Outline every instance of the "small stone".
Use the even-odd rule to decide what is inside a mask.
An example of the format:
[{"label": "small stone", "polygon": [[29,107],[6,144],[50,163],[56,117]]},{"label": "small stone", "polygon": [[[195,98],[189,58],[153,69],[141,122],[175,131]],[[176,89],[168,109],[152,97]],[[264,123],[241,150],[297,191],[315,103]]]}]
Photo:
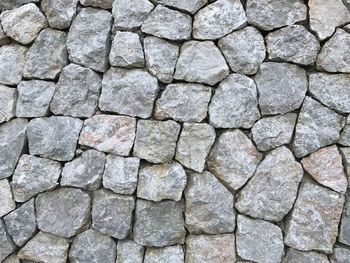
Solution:
[{"label": "small stone", "polygon": [[347,263],[350,257],[350,249],[346,248],[347,247],[335,246],[333,255],[330,256],[330,262],[333,263]]},{"label": "small stone", "polygon": [[299,195],[296,201],[292,212],[286,223],[285,234],[285,245],[304,251],[312,250],[316,250],[327,254],[331,254],[333,249],[334,244],[338,235],[338,226],[340,219],[344,202],[344,196],[338,193],[318,185],[310,183],[304,183],[299,190]]},{"label": "small stone", "polygon": [[143,69],[125,69],[113,67],[104,74],[102,84],[102,91],[99,103],[99,108],[103,111],[113,112],[134,117],[148,118],[152,115],[153,105],[159,90],[157,79],[145,70]]},{"label": "small stone", "polygon": [[36,208],[38,228],[43,231],[65,237],[71,237],[81,232],[86,229],[89,222],[90,216],[91,200],[89,194],[79,189],[71,188],[60,188],[53,191],[43,193],[38,195],[36,199]]},{"label": "small stone", "polygon": [[306,97],[299,114],[293,144],[293,151],[297,158],[303,157],[325,146],[335,143],[339,138],[339,133],[343,126],[344,122],[343,116],[329,109],[310,97]]},{"label": "small stone", "polygon": [[101,189],[94,192],[93,198],[92,211],[92,227],[97,230],[103,234],[119,239],[125,239],[131,231],[132,225],[132,218],[133,212],[135,205],[135,198],[132,196],[119,195],[105,189]]},{"label": "small stone", "polygon": [[0,11],[2,8],[3,12],[5,10],[13,9],[22,5],[29,3],[36,3],[40,1],[41,0],[2,0],[0,3]]},{"label": "small stone", "polygon": [[183,165],[188,168],[200,173],[204,170],[205,164],[210,151],[213,144],[216,136],[214,128],[209,125],[205,123],[184,123],[179,139],[177,146],[176,153],[176,159]]},{"label": "small stone", "polygon": [[253,174],[261,159],[262,159],[262,155],[257,150],[249,138],[240,130],[235,130],[231,131],[227,131],[221,134],[211,151],[208,161],[208,166],[209,170],[227,186],[231,190],[237,190],[243,186]]},{"label": "small stone", "polygon": [[[12,240],[10,236],[6,231],[5,224],[4,224],[2,219],[0,219],[0,262],[3,262],[3,260],[16,250],[16,246]],[[1,185],[1,180],[0,183]]]},{"label": "small stone", "polygon": [[212,41],[207,41],[202,42],[196,41],[190,41],[184,43],[181,48],[180,56],[177,62],[176,69],[174,76],[175,79],[182,80],[189,82],[197,82],[212,85],[214,85],[219,82],[226,77],[229,73],[229,69],[226,63],[224,58],[219,50]]},{"label": "small stone", "polygon": [[219,40],[218,44],[230,67],[233,71],[238,73],[243,74],[251,75],[256,73],[260,65],[265,58],[266,49],[265,48],[264,39],[261,33],[253,27],[249,26],[234,32],[226,36]]},{"label": "small stone", "polygon": [[190,1],[182,0],[155,0],[157,3],[165,5],[171,7],[188,12],[192,14],[196,13],[196,12],[208,2],[208,0],[193,0],[189,2]]},{"label": "small stone", "polygon": [[259,94],[259,103],[262,115],[267,115],[284,114],[299,108],[304,100],[308,85],[306,73],[304,69],[296,65],[285,63],[266,62],[261,65],[259,70],[254,78],[256,82]]},{"label": "small stone", "polygon": [[349,115],[347,119],[347,123],[344,127],[340,135],[340,137],[338,143],[344,146],[350,146],[350,119]]},{"label": "small stone", "polygon": [[347,194],[342,216],[339,230],[339,234],[338,241],[346,245],[350,246],[350,238],[349,234],[350,228],[350,195],[348,194]]},{"label": "small stone", "polygon": [[11,88],[0,84],[0,123],[8,121],[14,117],[15,117],[16,109],[17,94],[15,88]]},{"label": "small stone", "polygon": [[284,252],[283,237],[281,229],[277,226],[269,222],[255,219],[251,219],[247,217],[242,215],[238,215],[237,220],[237,227],[236,240],[237,254],[244,259],[249,260],[260,263],[264,263],[267,262],[272,263],[276,263],[281,262]]},{"label": "small stone", "polygon": [[41,7],[47,18],[48,22],[50,26],[51,27],[59,29],[65,29],[69,27],[74,16],[75,16],[77,8],[77,4],[78,0],[42,0],[41,3]]},{"label": "small stone", "polygon": [[137,184],[140,159],[135,157],[130,157],[126,158],[110,154],[107,156],[105,168],[103,175],[103,187],[109,189],[116,193],[121,194],[132,194],[135,192]]},{"label": "small stone", "polygon": [[185,40],[189,39],[191,37],[192,25],[192,19],[190,15],[179,12],[168,8],[161,5],[157,5],[155,9],[150,13],[148,17],[143,23],[140,30],[144,33],[156,36],[156,37],[163,38],[176,41]]},{"label": "small stone", "polygon": [[249,24],[254,25],[265,31],[271,31],[272,29],[279,28],[285,26],[291,25],[297,22],[306,20],[307,16],[307,8],[303,0],[248,0],[246,6],[247,18]]},{"label": "small stone", "polygon": [[131,149],[133,145],[135,136],[136,120],[133,118],[123,116],[103,115],[94,115],[94,116],[84,121],[84,126],[80,135],[79,140],[79,144],[91,147],[104,152],[118,154],[116,155],[128,156]]},{"label": "small stone", "polygon": [[8,257],[3,261],[1,262],[6,263],[21,263],[20,259],[17,257],[17,253],[13,253],[12,255]]},{"label": "small stone", "polygon": [[112,238],[101,234],[101,233],[92,229],[90,229],[78,235],[74,238],[69,251],[69,258],[70,262],[75,263],[82,262],[101,263],[99,262],[108,263],[115,263],[116,253],[116,245]]},{"label": "small stone", "polygon": [[133,234],[135,241],[141,245],[148,246],[161,247],[176,244],[184,244],[186,232],[184,225],[183,212],[183,202],[168,201],[154,202],[138,199],[136,203],[136,220],[134,225]]},{"label": "small stone", "polygon": [[60,75],[56,89],[56,91],[50,104],[50,110],[56,115],[69,115],[75,117],[91,117],[96,111],[101,88],[101,79],[99,75],[90,69],[72,63],[65,67]]},{"label": "small stone", "polygon": [[131,240],[119,240],[117,246],[117,256],[116,263],[143,263],[144,250],[143,246],[142,246]]},{"label": "small stone", "polygon": [[211,98],[211,88],[200,84],[184,83],[176,83],[172,84],[169,84],[163,92],[160,98],[157,100],[154,114],[155,118],[162,120],[166,119],[171,118],[178,121],[185,122],[201,122],[206,118],[208,109],[208,105]]},{"label": "small stone", "polygon": [[14,201],[9,182],[7,179],[4,179],[0,180],[0,217],[2,217],[10,212],[16,208],[16,205]]},{"label": "small stone", "polygon": [[147,248],[146,253],[145,251],[144,263],[160,263],[158,262],[167,263],[184,263],[184,252],[181,246],[179,245],[175,245],[177,246],[171,246],[160,248]]},{"label": "small stone", "polygon": [[[1,46],[5,45],[10,44],[10,40],[5,34],[1,25],[1,22],[0,25],[0,46]],[[0,8],[1,10],[1,6]],[[11,263],[10,261],[9,263]]]},{"label": "small stone", "polygon": [[143,120],[139,120],[137,126],[137,130],[136,134],[134,150],[133,155],[146,160],[153,163],[161,163],[168,162],[174,157],[176,146],[176,144],[181,127],[179,124],[171,120],[167,121],[159,121]]},{"label": "small stone", "polygon": [[234,234],[224,234],[220,235],[188,235],[186,239],[186,256],[185,263],[201,263],[206,262],[215,263],[232,262],[236,262],[236,257],[235,238]]},{"label": "small stone", "polygon": [[236,204],[236,208],[243,214],[256,218],[272,221],[281,221],[284,217],[291,209],[297,196],[299,184],[303,176],[303,171],[302,167],[295,159],[291,151],[284,146],[282,146],[270,152],[258,166],[254,175],[252,178],[238,195]]},{"label": "small stone", "polygon": [[80,0],[80,3],[85,6],[91,6],[99,8],[108,9],[112,9],[112,6],[113,0]]},{"label": "small stone", "polygon": [[300,251],[290,248],[289,247],[286,254],[283,259],[282,263],[329,263],[327,256],[323,254],[315,252],[308,252]]},{"label": "small stone", "polygon": [[273,32],[269,33],[266,38],[267,48],[269,55],[269,60],[280,60],[299,64],[303,65],[307,65],[311,64],[315,62],[320,48],[320,44],[315,36],[310,33],[304,26],[300,25],[293,25],[278,30]]},{"label": "small stone", "polygon": [[23,260],[27,260],[35,262],[46,262],[65,263],[67,259],[68,250],[69,246],[69,240],[65,238],[56,236],[49,233],[39,232],[36,236],[27,243],[18,253],[18,257]]},{"label": "small stone", "polygon": [[77,118],[58,116],[53,116],[51,117],[46,117],[33,119],[29,122],[27,132],[29,147],[29,151],[31,155],[38,155],[45,158],[53,159],[59,161],[69,161],[73,159],[79,134],[81,130],[83,122]]},{"label": "small stone", "polygon": [[4,221],[8,232],[11,236],[16,245],[20,247],[24,245],[27,241],[33,237],[36,232],[37,228],[36,218],[34,204],[34,199],[31,200],[23,204],[15,210],[10,213],[4,217]]},{"label": "small stone", "polygon": [[108,56],[109,50],[110,32],[112,20],[112,16],[109,11],[92,8],[83,8],[74,19],[68,33],[67,46],[70,61],[90,68],[99,72],[105,72],[108,67]]},{"label": "small stone", "polygon": [[343,158],[343,163],[345,170],[347,173],[348,178],[350,178],[350,147],[341,147],[343,148],[339,148],[339,150]]}]

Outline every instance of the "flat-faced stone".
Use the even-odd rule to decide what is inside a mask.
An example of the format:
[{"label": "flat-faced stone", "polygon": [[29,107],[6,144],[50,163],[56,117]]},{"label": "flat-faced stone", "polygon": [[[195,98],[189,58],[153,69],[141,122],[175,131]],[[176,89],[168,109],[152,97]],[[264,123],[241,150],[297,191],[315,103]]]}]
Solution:
[{"label": "flat-faced stone", "polygon": [[339,148],[339,152],[340,152],[343,158],[343,163],[345,170],[347,173],[348,178],[350,178],[350,147],[341,147],[343,148]]},{"label": "flat-faced stone", "polygon": [[113,0],[80,0],[80,3],[85,6],[91,6],[99,8],[108,9],[112,9]]},{"label": "flat-faced stone", "polygon": [[11,88],[0,84],[0,123],[8,121],[14,117],[15,117],[16,109],[17,93],[15,88]]},{"label": "flat-faced stone", "polygon": [[338,238],[339,242],[340,242],[346,245],[350,246],[350,238],[349,234],[350,228],[350,195],[348,194],[347,193],[346,198],[345,204],[344,206],[341,221],[339,231],[339,236]]},{"label": "flat-faced stone", "polygon": [[117,256],[116,263],[143,263],[144,249],[145,251],[144,247],[131,240],[119,240],[117,246]]},{"label": "flat-faced stone", "polygon": [[300,251],[290,248],[289,248],[286,253],[283,259],[282,263],[329,263],[329,261],[326,255],[320,253],[314,252],[308,252]]},{"label": "flat-faced stone", "polygon": [[175,245],[177,246],[171,246],[160,248],[147,248],[144,258],[144,263],[160,263],[158,262],[167,263],[184,263],[184,252],[181,246],[179,245]]},{"label": "flat-faced stone", "polygon": [[3,179],[1,180],[0,181],[0,217],[1,217],[7,214],[16,208],[16,205],[14,201],[13,196],[9,182],[7,179]]},{"label": "flat-faced stone", "polygon": [[344,146],[350,146],[350,119],[348,116],[347,120],[347,124],[346,124],[341,132],[340,137],[338,141],[338,143]]},{"label": "flat-faced stone", "polygon": [[196,12],[208,2],[208,0],[194,0],[190,1],[184,0],[155,0],[155,2],[171,7],[188,12],[192,14],[196,13]]},{"label": "flat-faced stone", "polygon": [[[0,261],[3,262],[5,262],[3,260],[13,253],[16,249],[17,248],[15,244],[12,240],[10,236],[6,231],[5,224],[4,224],[2,219],[0,219]],[[1,185],[1,180],[0,183]]]},{"label": "flat-faced stone", "polygon": [[41,3],[41,7],[46,16],[47,19],[50,26],[51,27],[59,29],[64,29],[69,27],[73,18],[76,13],[78,0],[42,0]]},{"label": "flat-faced stone", "polygon": [[347,263],[350,257],[350,249],[346,247],[339,246],[335,246],[334,248],[334,252],[330,257],[330,262],[333,263]]}]

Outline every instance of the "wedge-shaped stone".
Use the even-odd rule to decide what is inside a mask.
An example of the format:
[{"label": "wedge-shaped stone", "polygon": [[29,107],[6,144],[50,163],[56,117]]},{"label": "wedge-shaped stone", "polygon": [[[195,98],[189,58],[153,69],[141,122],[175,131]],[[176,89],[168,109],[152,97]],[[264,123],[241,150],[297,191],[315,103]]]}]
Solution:
[{"label": "wedge-shaped stone", "polygon": [[9,182],[7,179],[3,179],[1,180],[0,181],[0,217],[2,217],[10,212],[16,208],[16,205],[14,201],[13,196]]},{"label": "wedge-shaped stone", "polygon": [[64,29],[69,27],[73,18],[76,13],[77,9],[77,4],[78,0],[42,0],[41,3],[41,7],[47,18],[48,22],[50,26],[51,27],[59,29]]},{"label": "wedge-shaped stone", "polygon": [[320,253],[314,252],[308,252],[300,251],[290,248],[289,247],[286,254],[283,259],[282,263],[329,263],[329,261],[326,255]]},{"label": "wedge-shaped stone", "polygon": [[184,0],[155,0],[155,2],[171,7],[181,10],[186,11],[193,14],[195,13],[209,1],[207,0],[194,0],[190,1]]},{"label": "wedge-shaped stone", "polygon": [[0,84],[0,123],[8,121],[14,117],[15,117],[16,109],[17,93],[15,88],[11,88]]},{"label": "wedge-shaped stone", "polygon": [[350,246],[350,238],[349,234],[350,228],[350,195],[348,194],[347,193],[345,204],[343,210],[340,227],[339,230],[339,239],[338,237],[339,242],[340,242],[346,245]]},{"label": "wedge-shaped stone", "polygon": [[113,0],[80,0],[80,3],[85,6],[91,6],[99,8],[108,9],[112,9],[112,6]]},{"label": "wedge-shaped stone", "polygon": [[181,246],[179,245],[175,245],[177,246],[170,246],[162,248],[147,248],[144,258],[144,263],[160,263],[158,262],[167,263],[184,263],[184,252]]},{"label": "wedge-shaped stone", "polygon": [[117,256],[116,263],[143,263],[144,251],[144,247],[131,240],[119,240],[117,246]]},{"label": "wedge-shaped stone", "polygon": [[4,224],[2,219],[0,219],[0,261],[3,262],[5,262],[3,260],[13,253],[16,249],[17,248],[15,244],[12,240],[10,236],[6,231],[5,224]]},{"label": "wedge-shaped stone", "polygon": [[25,64],[25,55],[29,48],[15,44],[10,44],[12,45],[7,45],[0,47],[0,83],[6,85],[17,85],[21,81]]}]

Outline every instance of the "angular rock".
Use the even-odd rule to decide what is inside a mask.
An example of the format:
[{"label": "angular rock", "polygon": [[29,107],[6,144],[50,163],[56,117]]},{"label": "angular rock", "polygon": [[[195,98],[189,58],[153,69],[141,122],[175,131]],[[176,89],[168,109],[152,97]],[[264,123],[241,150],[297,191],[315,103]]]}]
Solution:
[{"label": "angular rock", "polygon": [[184,207],[182,202],[168,201],[157,202],[157,203],[140,199],[138,199],[136,203],[136,219],[133,231],[134,240],[138,243],[145,246],[150,246],[161,247],[176,244],[184,244],[186,232],[184,225],[183,212]]},{"label": "angular rock", "polygon": [[211,88],[200,84],[184,83],[175,83],[173,84],[169,84],[163,92],[160,98],[157,100],[154,114],[155,118],[162,120],[169,118],[179,121],[184,122],[201,122],[206,118],[208,109],[208,105],[211,98]]},{"label": "angular rock", "polygon": [[185,40],[189,39],[191,37],[192,25],[192,20],[191,16],[168,8],[161,5],[157,5],[155,9],[150,13],[148,17],[143,23],[140,30],[144,33],[156,36],[156,37],[163,38],[176,41]]},{"label": "angular rock", "polygon": [[144,263],[157,263],[161,262],[166,263],[184,263],[184,252],[181,246],[179,245],[175,245],[177,246],[171,246],[160,248],[147,248],[144,258]]},{"label": "angular rock", "polygon": [[47,18],[48,22],[50,26],[51,27],[59,29],[65,29],[69,27],[74,16],[75,16],[77,8],[77,4],[78,0],[42,0],[41,3],[41,7]]},{"label": "angular rock", "polygon": [[350,228],[350,195],[348,194],[347,193],[346,198],[345,204],[344,206],[341,221],[339,230],[339,234],[338,241],[342,243],[349,246],[350,244],[350,238],[349,234]]},{"label": "angular rock", "polygon": [[111,13],[105,10],[90,8],[83,8],[74,19],[68,33],[67,46],[70,61],[90,68],[99,72],[103,72],[107,70],[108,64],[108,60],[110,33],[112,17]]},{"label": "angular rock", "polygon": [[239,130],[235,130],[231,131],[227,131],[220,135],[209,156],[208,165],[209,170],[227,186],[231,190],[237,190],[244,185],[253,174],[261,159],[262,159],[262,155],[258,152],[253,144],[243,132]]},{"label": "angular rock", "polygon": [[10,40],[5,34],[1,25],[1,22],[0,25],[0,46],[1,46],[5,45],[10,44]]},{"label": "angular rock", "polygon": [[193,14],[195,13],[209,1],[207,0],[194,0],[190,1],[182,0],[156,0],[154,1],[158,3],[167,6],[172,7],[176,9],[182,10],[190,13]]},{"label": "angular rock", "polygon": [[117,246],[117,256],[116,263],[143,263],[144,250],[143,246],[142,246],[131,240],[119,240]]},{"label": "angular rock", "polygon": [[283,237],[281,229],[277,226],[269,222],[261,220],[251,219],[247,217],[242,215],[238,215],[237,219],[237,223],[236,244],[237,254],[244,259],[249,260],[260,263],[263,263],[267,262],[272,263],[277,262],[275,263],[281,262],[283,254],[284,254]]},{"label": "angular rock", "polygon": [[348,247],[335,246],[333,255],[330,256],[330,262],[333,263],[347,263],[348,259],[349,261],[350,253],[350,249],[346,248]]},{"label": "angular rock", "polygon": [[17,257],[17,253],[16,252],[14,253],[10,256],[8,257],[3,261],[1,262],[6,263],[21,263],[20,259]]},{"label": "angular rock", "polygon": [[22,5],[29,3],[36,3],[40,1],[41,0],[2,0],[0,3],[0,10],[6,10],[13,9]]},{"label": "angular rock", "polygon": [[176,69],[174,76],[175,79],[182,80],[189,82],[197,82],[212,85],[214,85],[219,82],[226,77],[229,73],[229,69],[226,63],[224,58],[218,49],[213,42],[209,41],[200,42],[198,41],[190,41],[184,43],[181,48],[180,56],[177,62]]},{"label": "angular rock", "polygon": [[346,124],[343,129],[340,135],[340,137],[338,143],[344,146],[350,146],[350,118],[348,115],[347,119]]},{"label": "angular rock", "polygon": [[123,116],[103,115],[94,115],[94,116],[84,121],[84,126],[80,134],[79,140],[79,144],[91,147],[104,152],[112,153],[124,156],[128,156],[131,149],[133,145],[135,136],[136,120],[133,118]]},{"label": "angular rock", "polygon": [[290,248],[289,247],[286,254],[283,259],[282,263],[329,263],[327,256],[323,254],[315,252],[308,252],[300,251]]},{"label": "angular rock", "polygon": [[11,88],[0,84],[0,123],[8,121],[14,117],[15,117],[16,109],[17,94],[15,88]]},{"label": "angular rock", "polygon": [[36,199],[36,208],[38,228],[42,231],[65,237],[71,237],[81,232],[86,229],[89,222],[90,216],[91,200],[89,194],[79,189],[71,188],[60,188],[53,191],[43,193],[38,195]]},{"label": "angular rock", "polygon": [[113,0],[80,0],[80,3],[85,6],[91,6],[99,8],[108,9],[112,9],[112,6]]},{"label": "angular rock", "polygon": [[133,155],[146,160],[153,163],[160,163],[169,162],[173,158],[175,154],[176,144],[181,127],[179,124],[171,120],[165,121],[139,120],[137,125],[137,129],[134,148]]},{"label": "angular rock", "polygon": [[147,118],[152,115],[153,105],[159,90],[157,79],[145,70],[143,69],[129,69],[113,68],[113,67],[104,74],[102,84],[102,91],[99,102],[99,108],[103,111],[115,112],[117,113],[134,117]]},{"label": "angular rock", "polygon": [[12,240],[10,236],[6,231],[5,224],[4,224],[2,219],[0,219],[0,261],[3,262],[3,260],[9,256],[9,255],[15,251],[17,247],[16,246]]},{"label": "angular rock", "polygon": [[339,148],[339,150],[343,158],[343,163],[345,170],[347,173],[348,178],[350,178],[350,147],[341,147],[343,148]]},{"label": "angular rock", "polygon": [[2,217],[10,212],[16,208],[16,205],[14,201],[13,196],[9,182],[7,179],[3,179],[1,180],[0,181],[0,217]]}]

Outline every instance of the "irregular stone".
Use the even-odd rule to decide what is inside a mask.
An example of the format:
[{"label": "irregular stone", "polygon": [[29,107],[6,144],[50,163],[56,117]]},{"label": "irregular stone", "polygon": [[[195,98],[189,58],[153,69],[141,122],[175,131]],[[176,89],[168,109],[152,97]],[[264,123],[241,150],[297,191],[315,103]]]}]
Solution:
[{"label": "irregular stone", "polygon": [[90,69],[72,63],[65,67],[61,73],[56,87],[56,91],[50,104],[50,110],[56,115],[70,115],[74,117],[91,117],[96,111],[101,88],[101,79],[99,75]]},{"label": "irregular stone", "polygon": [[161,262],[168,263],[184,263],[184,252],[181,246],[179,245],[175,245],[177,246],[171,246],[160,248],[147,248],[146,253],[145,251],[144,263],[157,263]]},{"label": "irregular stone", "polygon": [[147,246],[163,247],[164,246],[176,244],[184,244],[186,232],[184,225],[183,212],[183,202],[168,201],[154,202],[138,199],[136,203],[136,220],[134,224],[133,235],[136,242],[142,245]]},{"label": "irregular stone", "polygon": [[[1,46],[5,45],[10,44],[10,40],[5,34],[1,25],[1,22],[0,25],[0,46]],[[1,6],[0,8],[1,10]]]},{"label": "irregular stone", "polygon": [[290,248],[289,247],[286,254],[283,259],[282,263],[329,263],[327,256],[323,254],[315,252],[308,252],[300,251]]},{"label": "irregular stone", "polygon": [[116,263],[143,263],[144,250],[143,246],[142,246],[131,240],[119,240],[117,246],[117,256]]},{"label": "irregular stone", "polygon": [[152,115],[153,105],[159,90],[157,79],[145,70],[143,69],[129,69],[113,68],[113,67],[104,74],[102,84],[102,91],[99,103],[99,108],[103,111],[115,112],[117,113],[134,117],[147,118]]},{"label": "irregular stone", "polygon": [[205,123],[184,123],[177,145],[176,154],[176,159],[183,165],[188,168],[201,173],[204,169],[206,161],[216,136],[214,128],[209,125]]},{"label": "irregular stone", "polygon": [[272,263],[277,262],[275,263],[281,262],[283,254],[284,254],[283,237],[281,229],[277,226],[269,222],[255,219],[251,219],[247,217],[242,215],[238,215],[237,219],[237,223],[236,244],[237,254],[244,259],[249,260],[260,263],[264,263],[267,262]]},{"label": "irregular stone", "polygon": [[155,118],[162,120],[166,119],[171,118],[178,121],[185,122],[201,122],[206,118],[208,109],[208,105],[211,98],[211,89],[210,87],[198,84],[186,83],[175,83],[173,84],[169,84],[163,92],[160,98],[157,100],[154,114]]},{"label": "irregular stone", "polygon": [[310,183],[304,183],[299,190],[299,194],[290,217],[286,222],[285,237],[285,244],[293,248],[305,251],[312,250],[316,250],[328,254],[332,253],[333,246],[338,235],[338,226],[340,219],[344,202],[344,196],[338,193],[318,185]]},{"label": "irregular stone", "polygon": [[112,238],[101,234],[101,233],[92,229],[90,229],[78,235],[74,238],[69,251],[69,260],[73,263],[84,262],[99,263],[97,262],[111,263],[115,263],[116,253],[116,245]]},{"label": "irregular stone", "polygon": [[38,228],[43,231],[65,237],[71,237],[81,232],[86,229],[89,222],[90,214],[91,202],[89,194],[79,189],[71,188],[60,188],[53,191],[43,193],[38,195],[36,199],[36,208]]},{"label": "irregular stone", "polygon": [[69,240],[65,238],[56,236],[49,233],[39,232],[36,236],[27,243],[18,253],[18,257],[23,260],[28,260],[36,262],[46,262],[65,263],[67,259],[68,250],[69,246]]},{"label": "irregular stone", "polygon": [[296,65],[285,63],[266,62],[261,65],[259,71],[254,77],[259,93],[259,103],[262,115],[268,115],[283,114],[299,108],[304,100],[308,85],[306,73],[304,69]]},{"label": "irregular stone", "polygon": [[173,75],[178,57],[179,53],[179,47],[164,40],[153,36],[149,36],[145,38],[143,42],[144,48],[146,66],[150,73],[152,73],[160,81],[166,83],[171,83],[173,79]]},{"label": "irregular stone", "polygon": [[303,65],[307,65],[311,64],[315,62],[320,48],[320,44],[315,36],[310,33],[304,26],[300,25],[293,25],[278,30],[270,33],[266,37],[267,49],[269,56],[269,60],[280,60],[299,64]]},{"label": "irregular stone", "polygon": [[343,158],[343,163],[345,170],[347,173],[348,178],[350,178],[350,147],[341,147],[343,148],[339,148],[339,150]]},{"label": "irregular stone", "polygon": [[163,38],[176,41],[185,40],[189,39],[191,37],[192,25],[192,20],[191,16],[168,8],[161,5],[157,5],[153,11],[149,15],[147,19],[142,23],[141,30],[144,33],[156,36],[156,37]]},{"label": "irregular stone", "polygon": [[296,157],[300,158],[325,146],[335,143],[339,139],[339,135],[344,123],[344,118],[340,115],[324,106],[318,102],[309,97],[306,97],[299,114],[293,144],[293,150]]},{"label": "irregular stone", "polygon": [[13,9],[22,5],[29,3],[36,3],[40,1],[41,0],[2,0],[0,3],[0,11],[2,8],[3,12],[5,10]]},{"label": "irregular stone", "polygon": [[[6,231],[5,225],[2,220],[1,218],[0,220],[0,261],[3,262],[3,260],[16,250],[16,246],[12,240],[10,236]],[[0,183],[1,185],[1,180]]]},{"label": "irregular stone", "polygon": [[256,120],[260,119],[260,114],[258,106],[258,96],[256,86],[253,80],[243,75],[235,74],[231,74],[221,82],[216,90],[209,107],[209,121],[214,127],[221,128],[251,128]]},{"label": "irregular stone", "polygon": [[262,159],[262,155],[258,152],[253,144],[243,132],[239,130],[235,130],[231,131],[227,131],[221,134],[217,141],[214,145],[208,159],[208,166],[209,170],[227,186],[231,190],[237,190],[244,185],[253,174],[261,159]]},{"label": "irregular stone", "polygon": [[37,229],[36,217],[35,212],[34,203],[34,199],[31,200],[23,204],[15,210],[10,213],[4,217],[4,221],[8,232],[11,236],[16,245],[20,247],[24,245],[27,241],[33,237]]},{"label": "irregular stone", "polygon": [[80,134],[79,140],[79,144],[91,147],[104,152],[112,153],[124,156],[128,156],[131,149],[133,145],[135,136],[136,120],[133,118],[123,116],[103,115],[94,115],[94,116],[84,121],[84,126]]},{"label": "irregular stone", "polygon": [[93,190],[99,188],[101,184],[103,171],[104,171],[106,157],[104,153],[94,150],[88,150],[83,152],[80,156],[70,162],[66,163],[62,171],[61,178],[60,186],[69,186],[83,188],[89,190]]},{"label": "irregular stone", "polygon": [[295,159],[291,151],[284,146],[282,146],[271,151],[258,166],[254,175],[252,178],[238,195],[235,206],[241,213],[253,217],[273,221],[281,221],[284,217],[292,208],[297,195],[299,184],[303,176],[303,171],[302,167]]},{"label": "irregular stone", "polygon": [[16,205],[14,201],[13,196],[9,182],[7,179],[2,179],[4,180],[0,180],[0,217],[2,217],[10,212],[16,208]]},{"label": "irregular stone", "polygon": [[119,239],[125,239],[131,231],[132,225],[132,216],[135,205],[135,199],[133,196],[129,196],[119,195],[105,189],[95,190],[93,197],[92,212],[92,227],[97,230],[103,234]]},{"label": "irregular stone", "polygon": [[113,0],[80,0],[80,3],[85,6],[91,6],[99,8],[108,9],[112,9],[112,6]]},{"label": "irregular stone", "polygon": [[108,59],[110,35],[112,16],[109,11],[92,8],[83,8],[74,19],[68,33],[67,46],[70,61],[90,68],[99,72],[105,72],[108,67]]},{"label": "irregular stone", "polygon": [[137,125],[137,129],[134,148],[133,155],[146,160],[153,163],[160,163],[169,162],[174,156],[176,147],[176,143],[179,135],[181,126],[177,123],[171,120],[165,121],[139,120]]},{"label": "irregular stone", "polygon": [[345,204],[344,206],[341,221],[339,231],[339,236],[338,238],[339,242],[340,242],[346,245],[350,245],[350,238],[349,234],[350,228],[350,195],[348,194],[347,193],[346,198]]},{"label": "irregular stone", "polygon": [[171,7],[194,14],[195,13],[209,1],[207,0],[193,0],[189,2],[190,1],[182,0],[155,0],[155,2]]},{"label": "irregular stone", "polygon": [[51,27],[59,29],[65,29],[69,27],[74,16],[75,16],[77,8],[77,4],[78,0],[42,0],[41,3],[41,7],[46,16],[47,19],[50,26]]},{"label": "irregular stone", "polygon": [[346,125],[344,127],[340,135],[340,137],[338,143],[344,146],[350,146],[350,117],[348,116]]},{"label": "irregular stone", "polygon": [[3,261],[1,262],[6,263],[21,263],[20,259],[18,258],[16,253],[13,253],[12,255],[8,257]]},{"label": "irregular stone", "polygon": [[229,73],[229,69],[226,63],[224,58],[218,49],[213,42],[209,41],[200,42],[198,41],[190,41],[184,43],[181,48],[180,56],[177,62],[176,69],[174,76],[175,79],[182,80],[189,82],[197,82],[212,85],[214,85],[219,82],[226,77]]},{"label": "irregular stone", "polygon": [[219,40],[218,45],[221,51],[225,57],[230,67],[233,71],[238,73],[243,74],[251,75],[256,73],[260,65],[265,58],[266,49],[265,48],[264,39],[261,33],[253,27],[249,26],[234,32],[224,37]]},{"label": "irregular stone", "polygon": [[333,263],[347,263],[347,262],[349,259],[350,255],[350,251],[348,248],[339,246],[335,246],[334,248],[334,252],[330,257],[330,262]]},{"label": "irregular stone", "polygon": [[295,22],[306,20],[307,16],[307,8],[303,0],[248,0],[246,4],[246,8],[248,23],[256,26],[263,30],[267,31],[271,31],[273,29],[294,24]]},{"label": "irregular stone", "polygon": [[0,123],[8,121],[14,117],[15,117],[17,96],[16,89],[5,86],[0,84]]},{"label": "irregular stone", "polygon": [[29,151],[31,155],[38,155],[45,158],[53,159],[59,161],[69,161],[73,159],[79,134],[81,130],[83,122],[77,118],[58,116],[53,116],[51,117],[46,117],[33,119],[29,122],[27,132],[29,147]]},{"label": "irregular stone", "polygon": [[288,114],[264,118],[257,121],[252,128],[252,133],[253,139],[259,151],[267,151],[282,145],[290,143],[292,138],[293,133],[297,118],[297,113],[286,113]]}]

